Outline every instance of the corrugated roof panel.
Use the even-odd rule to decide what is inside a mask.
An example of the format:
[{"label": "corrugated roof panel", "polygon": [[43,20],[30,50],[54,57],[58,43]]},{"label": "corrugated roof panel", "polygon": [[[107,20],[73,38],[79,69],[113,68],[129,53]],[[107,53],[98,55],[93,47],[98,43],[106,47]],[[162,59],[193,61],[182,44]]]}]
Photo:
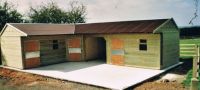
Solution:
[{"label": "corrugated roof panel", "polygon": [[106,34],[123,33],[153,33],[153,31],[169,19],[157,19],[155,20],[146,20],[130,21],[112,22],[93,23],[78,24],[74,25],[70,24],[43,24],[39,23],[35,24],[27,24],[21,23],[23,24],[17,23],[13,23],[9,24],[20,30],[28,35],[50,35],[67,34]]},{"label": "corrugated roof panel", "polygon": [[106,34],[107,32],[107,34],[118,33],[153,33],[154,30],[166,21],[169,19],[158,19],[156,20],[148,20],[132,21],[116,22],[110,22],[98,23],[82,24],[78,24],[75,26],[76,30],[75,28],[75,33],[80,34],[98,34],[102,33]]},{"label": "corrugated roof panel", "polygon": [[75,26],[74,25],[64,24],[17,24],[13,23],[15,24],[10,24],[22,31],[28,34],[29,35],[50,35],[65,34],[74,34],[75,28]]}]

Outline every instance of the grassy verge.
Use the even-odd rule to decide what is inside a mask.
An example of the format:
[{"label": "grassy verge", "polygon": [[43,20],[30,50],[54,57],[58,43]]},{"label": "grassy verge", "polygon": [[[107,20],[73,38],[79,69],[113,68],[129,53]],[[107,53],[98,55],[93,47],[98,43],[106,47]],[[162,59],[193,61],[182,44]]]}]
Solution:
[{"label": "grassy verge", "polygon": [[196,38],[194,39],[182,39],[180,40],[180,44],[199,44],[200,46],[200,38]]}]

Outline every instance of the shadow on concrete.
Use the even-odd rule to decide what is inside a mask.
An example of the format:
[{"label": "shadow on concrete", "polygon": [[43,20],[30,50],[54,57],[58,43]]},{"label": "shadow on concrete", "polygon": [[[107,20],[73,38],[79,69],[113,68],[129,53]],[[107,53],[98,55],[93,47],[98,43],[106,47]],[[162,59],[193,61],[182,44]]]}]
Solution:
[{"label": "shadow on concrete", "polygon": [[92,60],[90,61],[73,62],[68,62],[57,64],[46,66],[41,67],[37,68],[29,69],[30,70],[42,70],[49,71],[47,70],[55,71],[68,72],[81,69],[89,67],[98,65],[103,64],[105,64],[105,61],[103,60]]}]

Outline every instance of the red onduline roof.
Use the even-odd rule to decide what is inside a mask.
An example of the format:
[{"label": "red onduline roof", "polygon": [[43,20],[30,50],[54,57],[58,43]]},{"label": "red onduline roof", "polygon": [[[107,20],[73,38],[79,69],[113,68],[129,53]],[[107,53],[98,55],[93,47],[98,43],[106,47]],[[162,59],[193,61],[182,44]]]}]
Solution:
[{"label": "red onduline roof", "polygon": [[154,20],[146,20],[130,21],[112,22],[93,23],[75,24],[40,24],[42,23],[34,24],[12,23],[9,25],[11,25],[20,30],[24,32],[28,35],[50,35],[67,34],[106,34],[123,33],[153,33],[153,31],[169,19],[158,19]]}]

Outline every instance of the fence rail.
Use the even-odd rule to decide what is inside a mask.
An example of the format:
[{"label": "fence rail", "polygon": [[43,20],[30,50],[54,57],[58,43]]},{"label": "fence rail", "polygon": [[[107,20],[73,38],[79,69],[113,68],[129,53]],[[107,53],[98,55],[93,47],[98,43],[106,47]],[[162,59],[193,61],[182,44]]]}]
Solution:
[{"label": "fence rail", "polygon": [[195,50],[196,44],[180,44],[180,56],[183,57],[192,57],[196,56],[196,48]]}]

